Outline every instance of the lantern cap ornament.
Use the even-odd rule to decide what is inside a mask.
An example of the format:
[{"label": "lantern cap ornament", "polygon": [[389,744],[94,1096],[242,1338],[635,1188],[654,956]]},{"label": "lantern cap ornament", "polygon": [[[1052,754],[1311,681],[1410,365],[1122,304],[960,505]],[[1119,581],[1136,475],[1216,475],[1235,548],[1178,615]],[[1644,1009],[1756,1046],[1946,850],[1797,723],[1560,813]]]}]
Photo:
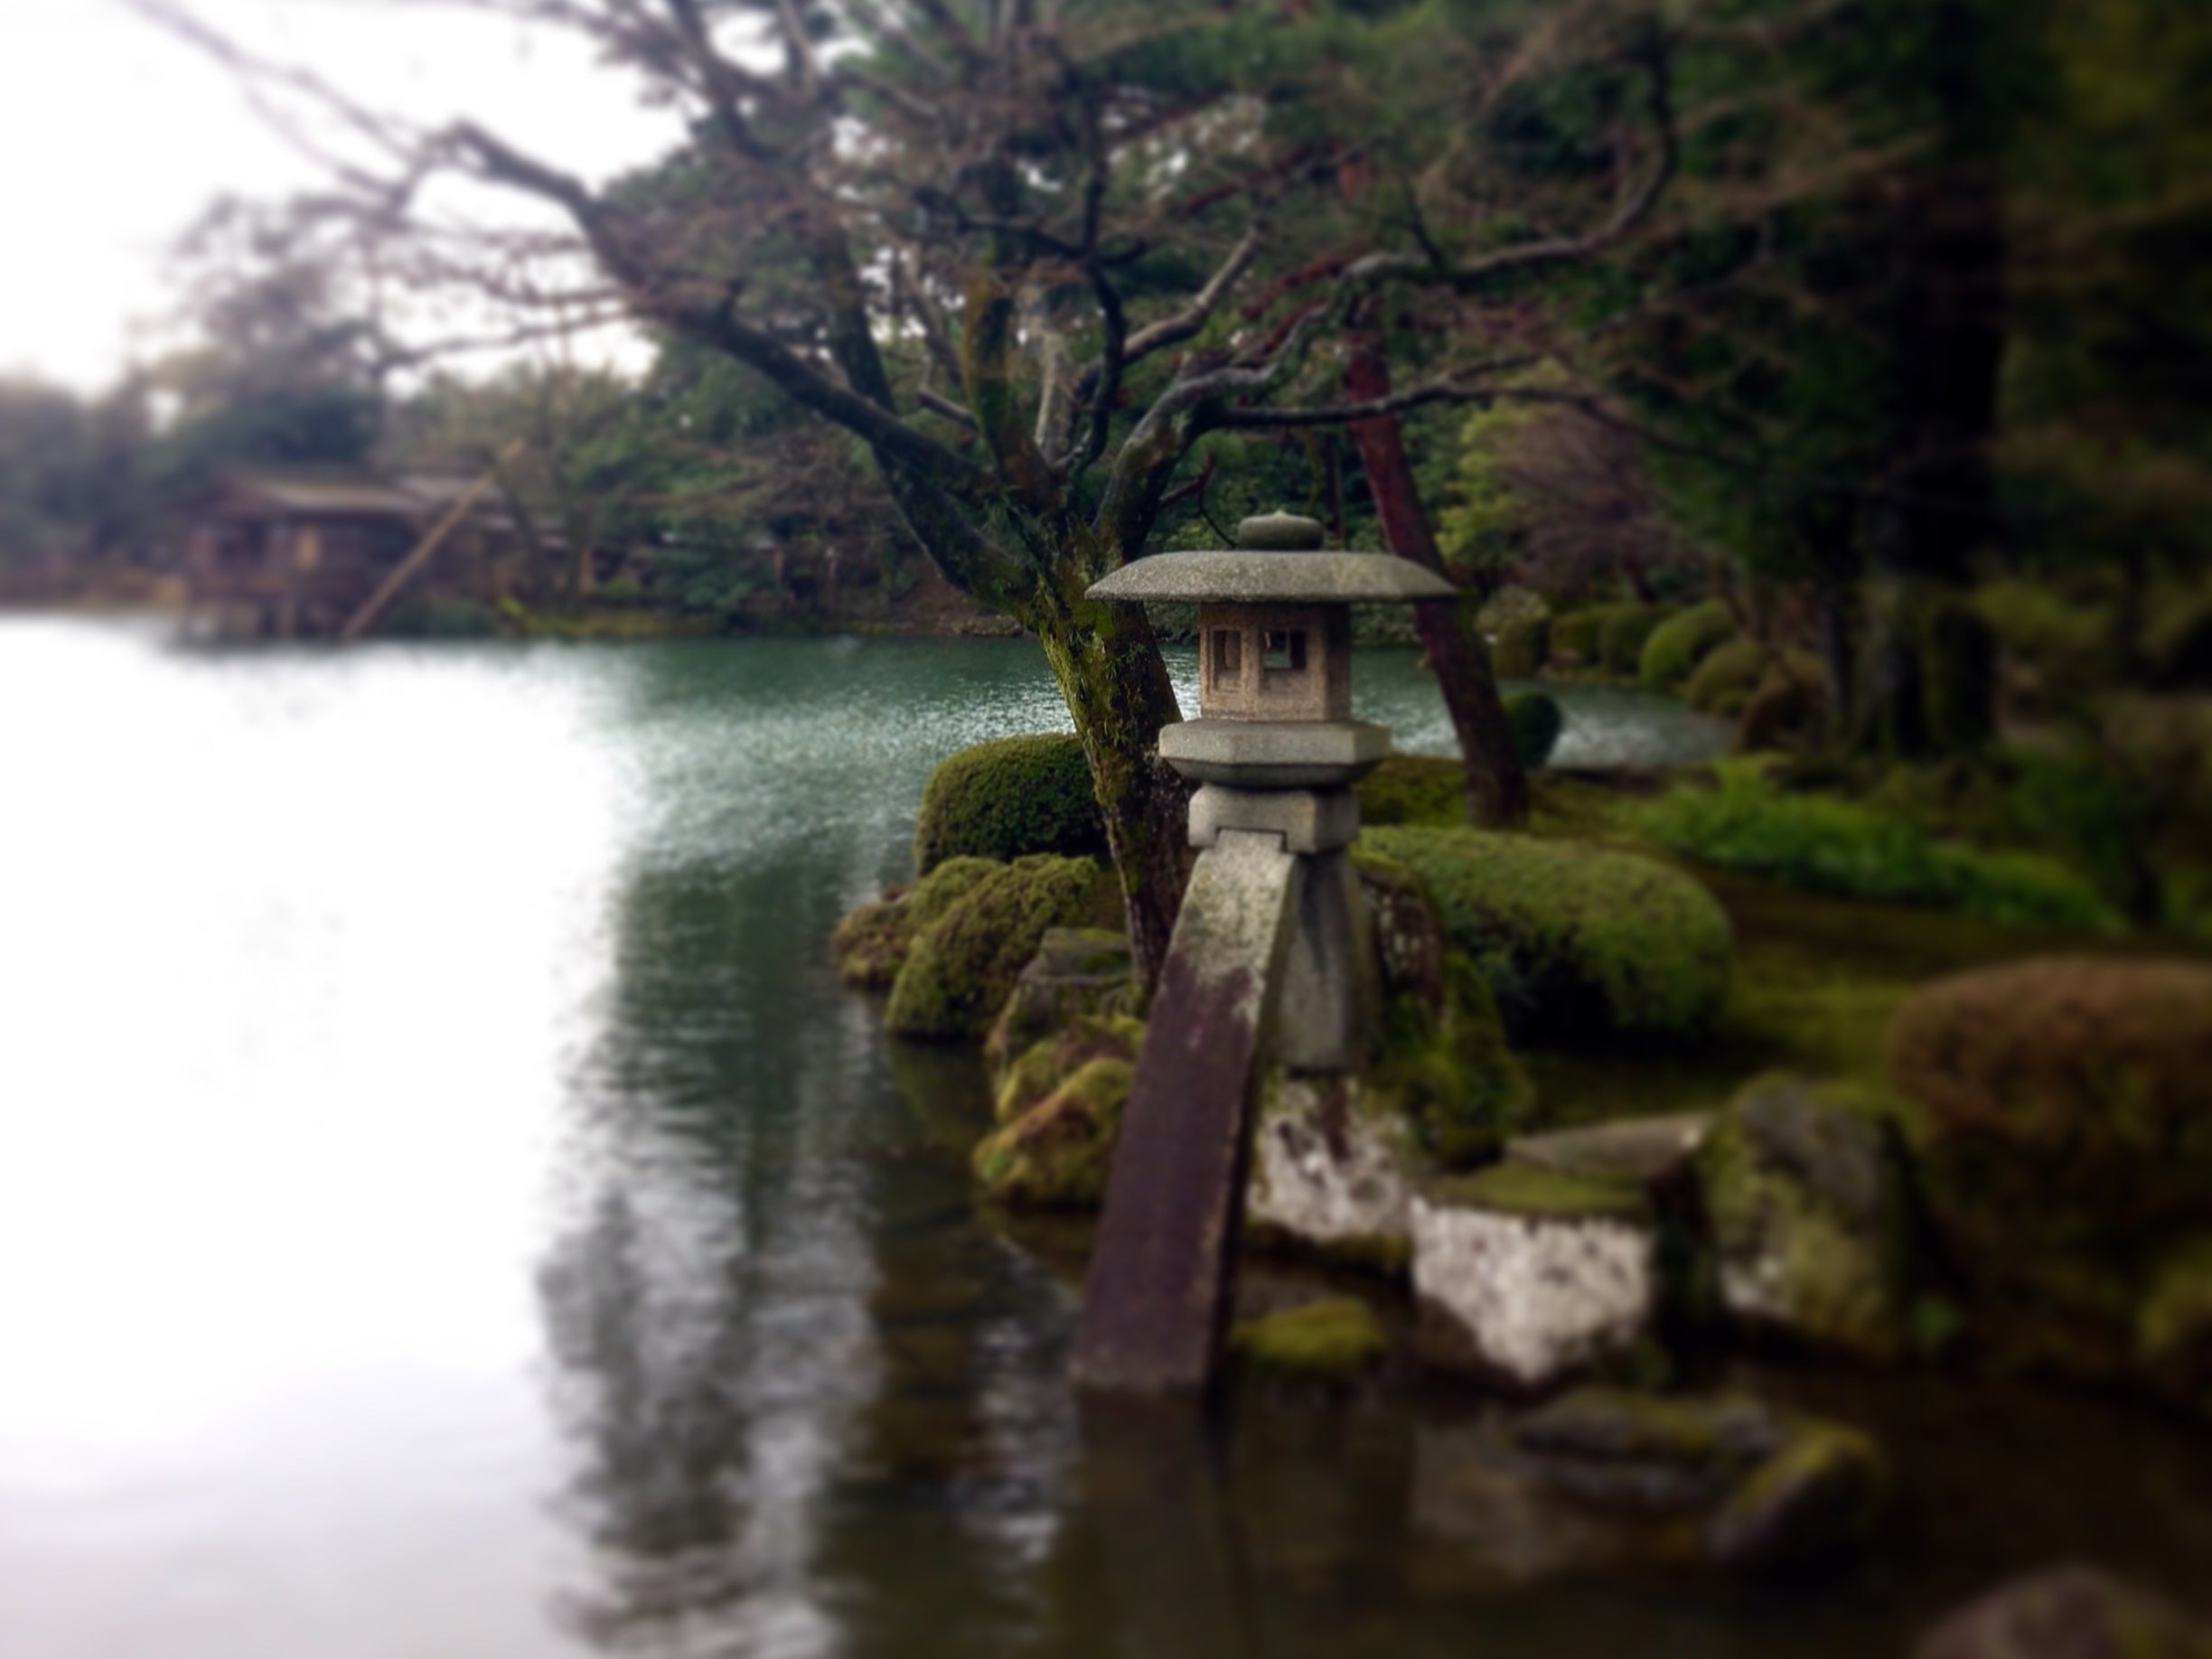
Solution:
[{"label": "lantern cap ornament", "polygon": [[1324,550],[1324,526],[1309,517],[1277,512],[1243,519],[1238,528],[1236,548],[1171,551],[1132,561],[1090,587],[1090,597],[1126,601],[1275,604],[1411,603],[1455,597],[1457,590],[1441,577],[1406,559],[1385,554]]}]

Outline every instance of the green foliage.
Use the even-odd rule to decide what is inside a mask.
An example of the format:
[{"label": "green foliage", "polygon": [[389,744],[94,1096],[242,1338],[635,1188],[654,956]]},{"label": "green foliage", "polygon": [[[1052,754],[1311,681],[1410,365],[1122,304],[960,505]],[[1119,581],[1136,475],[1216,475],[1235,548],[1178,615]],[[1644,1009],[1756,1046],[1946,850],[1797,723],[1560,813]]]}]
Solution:
[{"label": "green foliage", "polygon": [[1073,735],[1045,734],[990,740],[957,752],[934,769],[923,790],[914,836],[915,869],[924,874],[947,858],[967,855],[1004,860],[1045,851],[1072,857],[1103,857],[1106,839],[1082,745]]},{"label": "green foliage", "polygon": [[1814,890],[1946,907],[1994,921],[2114,931],[2122,921],[2086,883],[2051,860],[2028,854],[1983,851],[1939,840],[1926,830],[1869,803],[1829,795],[1785,792],[1756,764],[1739,762],[1719,765],[1712,787],[1687,784],[1631,813],[1631,821],[1675,851],[1720,867],[1748,871]]},{"label": "green foliage", "polygon": [[1735,634],[1735,621],[1726,604],[1717,598],[1685,609],[1666,620],[1652,632],[1642,651],[1637,669],[1639,681],[1651,689],[1672,690],[1683,683],[1711,651],[1729,641]]},{"label": "green foliage", "polygon": [[1384,1045],[1367,1080],[1377,1099],[1390,1101],[1411,1122],[1421,1144],[1443,1168],[1464,1167],[1496,1157],[1506,1137],[1527,1127],[1535,1105],[1534,1091],[1511,1048],[1490,987],[1467,956],[1451,951],[1445,959],[1440,1010],[1432,1010],[1421,996],[1410,992],[1392,997],[1386,1007]]},{"label": "green foliage", "polygon": [[1362,835],[1362,848],[1414,868],[1426,883],[1454,946],[1468,954],[1490,985],[1507,1026],[1517,1038],[1583,1041],[1609,1033],[1630,1036],[1692,1036],[1711,1025],[1728,990],[1733,946],[1727,917],[1698,882],[1646,858],[1583,846],[1466,830],[1410,826],[1374,829]]},{"label": "green foliage", "polygon": [[886,1017],[887,1027],[897,1035],[942,1039],[981,1040],[1048,928],[1097,923],[1119,910],[1118,891],[1111,876],[1089,860],[1041,854],[1020,858],[981,879],[934,922],[916,933],[894,982]]},{"label": "green foliage", "polygon": [[1451,479],[1452,500],[1437,517],[1439,544],[1457,578],[1463,583],[1496,581],[1517,559],[1533,508],[1514,486],[1505,460],[1512,445],[1540,416],[1533,403],[1500,400],[1467,415],[1457,434],[1457,464]]}]

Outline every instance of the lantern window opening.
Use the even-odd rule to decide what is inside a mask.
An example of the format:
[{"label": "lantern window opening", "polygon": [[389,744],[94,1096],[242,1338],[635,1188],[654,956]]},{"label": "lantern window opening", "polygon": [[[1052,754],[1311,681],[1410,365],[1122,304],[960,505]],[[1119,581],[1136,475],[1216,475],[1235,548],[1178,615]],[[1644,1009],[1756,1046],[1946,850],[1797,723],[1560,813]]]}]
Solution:
[{"label": "lantern window opening", "polygon": [[1307,631],[1299,628],[1263,630],[1261,664],[1264,673],[1270,676],[1303,674],[1307,667]]},{"label": "lantern window opening", "polygon": [[1242,680],[1242,630],[1217,628],[1211,631],[1211,642],[1209,685],[1217,689],[1233,686]]}]

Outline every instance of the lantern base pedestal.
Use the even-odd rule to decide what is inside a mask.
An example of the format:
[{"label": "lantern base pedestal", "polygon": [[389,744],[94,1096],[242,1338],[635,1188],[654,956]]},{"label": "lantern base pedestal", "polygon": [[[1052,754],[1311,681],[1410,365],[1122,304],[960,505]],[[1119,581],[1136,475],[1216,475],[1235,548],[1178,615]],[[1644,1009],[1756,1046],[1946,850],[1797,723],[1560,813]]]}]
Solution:
[{"label": "lantern base pedestal", "polygon": [[1357,798],[1350,789],[1245,790],[1205,783],[1193,795],[1189,810],[1189,845],[1201,849],[1212,847],[1223,830],[1242,830],[1280,835],[1286,852],[1311,855],[1347,847],[1357,835],[1360,821]]},{"label": "lantern base pedestal", "polygon": [[1340,789],[1369,773],[1392,753],[1388,728],[1361,721],[1278,721],[1198,718],[1163,727],[1158,752],[1186,780],[1247,791]]}]

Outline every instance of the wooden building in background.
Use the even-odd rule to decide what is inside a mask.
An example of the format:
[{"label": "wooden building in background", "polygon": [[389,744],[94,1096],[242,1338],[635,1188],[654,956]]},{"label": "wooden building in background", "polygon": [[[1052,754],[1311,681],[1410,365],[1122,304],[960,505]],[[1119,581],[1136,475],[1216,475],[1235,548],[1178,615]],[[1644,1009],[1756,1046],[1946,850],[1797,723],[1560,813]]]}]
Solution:
[{"label": "wooden building in background", "polygon": [[[429,473],[373,473],[259,470],[228,474],[196,506],[181,562],[190,608],[203,625],[233,637],[333,637],[477,482],[472,477]],[[516,592],[560,553],[543,545],[536,527],[522,525],[495,491],[475,503],[416,578],[422,589],[494,604]]]}]

